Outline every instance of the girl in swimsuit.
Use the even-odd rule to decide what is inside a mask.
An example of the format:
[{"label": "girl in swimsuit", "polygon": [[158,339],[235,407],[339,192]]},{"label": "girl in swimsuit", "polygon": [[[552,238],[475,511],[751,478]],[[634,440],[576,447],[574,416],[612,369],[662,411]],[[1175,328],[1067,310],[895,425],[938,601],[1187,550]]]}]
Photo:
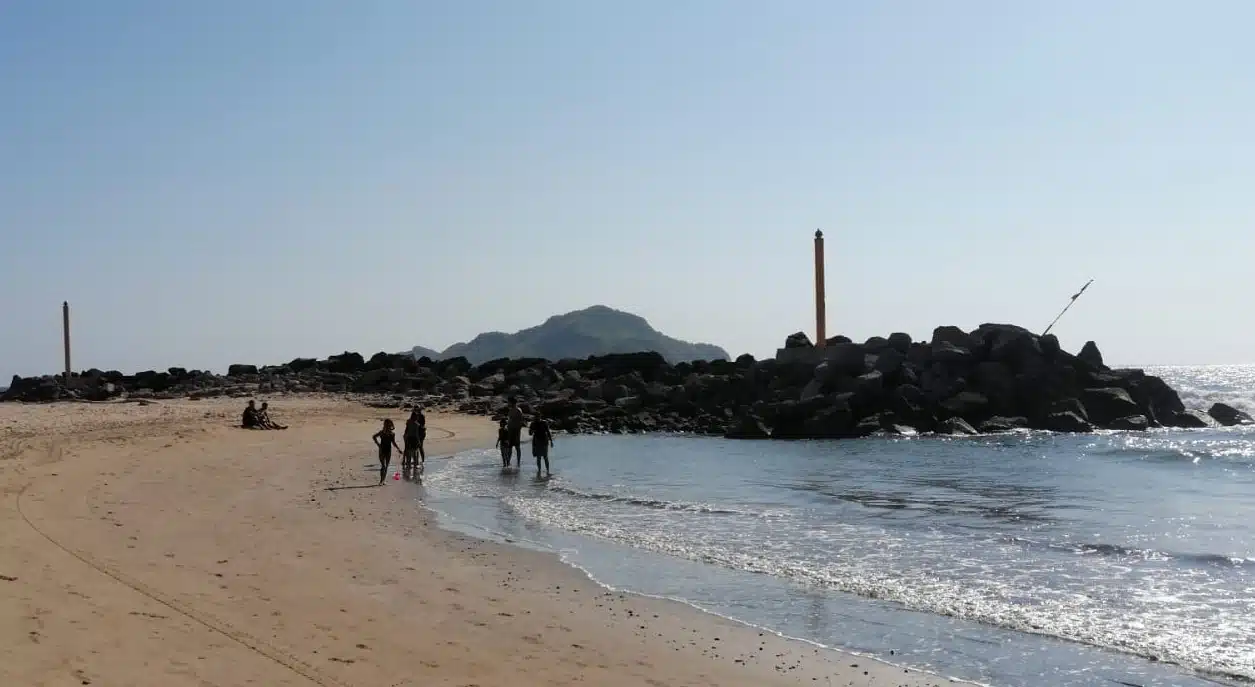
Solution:
[{"label": "girl in swimsuit", "polygon": [[381,430],[373,435],[372,439],[377,446],[379,451],[380,473],[380,485],[384,484],[391,457],[392,448],[396,447],[399,453],[402,449],[397,444],[394,429],[394,422],[390,419],[385,419]]}]

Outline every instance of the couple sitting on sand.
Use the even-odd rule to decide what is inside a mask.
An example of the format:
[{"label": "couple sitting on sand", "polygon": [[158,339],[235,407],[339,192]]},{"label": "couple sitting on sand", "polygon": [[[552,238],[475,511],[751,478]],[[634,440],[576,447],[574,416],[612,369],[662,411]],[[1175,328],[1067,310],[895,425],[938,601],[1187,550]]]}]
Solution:
[{"label": "couple sitting on sand", "polygon": [[[500,421],[497,444],[500,449],[504,468],[509,468],[511,464],[511,452],[514,451],[515,467],[519,467],[521,462],[521,431],[525,422],[523,412],[515,397],[510,397],[506,418]],[[552,429],[537,410],[528,430],[532,438],[532,450],[537,466],[537,475],[541,475],[541,467],[543,459],[545,475],[551,475],[548,454],[549,450],[554,444]]]},{"label": "couple sitting on sand", "polygon": [[426,437],[426,419],[420,408],[415,408],[407,421],[403,437],[404,449],[396,445],[394,423],[390,418],[384,420],[382,429],[371,437],[379,450],[380,473],[380,484],[385,483],[393,446],[403,453],[403,471],[417,470],[425,465],[425,453],[423,445]]},{"label": "couple sitting on sand", "polygon": [[279,425],[269,418],[268,409],[268,402],[263,402],[260,409],[256,408],[254,400],[250,400],[247,405],[242,417],[242,428],[248,429],[284,430],[288,427]]}]

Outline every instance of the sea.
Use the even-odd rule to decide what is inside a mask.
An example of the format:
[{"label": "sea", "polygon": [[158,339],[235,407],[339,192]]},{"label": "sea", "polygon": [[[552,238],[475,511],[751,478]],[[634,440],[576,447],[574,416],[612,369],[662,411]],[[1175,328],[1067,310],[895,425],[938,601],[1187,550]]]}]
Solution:
[{"label": "sea", "polygon": [[[1033,431],[974,438],[913,437],[831,441],[743,442],[696,436],[557,436],[551,480],[538,481],[526,445],[522,473],[503,476],[496,451],[472,451],[430,463],[420,497],[448,529],[552,552],[606,587],[676,600],[783,635],[947,676],[998,687],[1107,685],[1172,686],[1251,684],[1255,679],[1255,427],[1069,435]],[[1255,365],[1144,368],[1178,388],[1187,407],[1205,408],[1218,400],[1255,413]]]}]

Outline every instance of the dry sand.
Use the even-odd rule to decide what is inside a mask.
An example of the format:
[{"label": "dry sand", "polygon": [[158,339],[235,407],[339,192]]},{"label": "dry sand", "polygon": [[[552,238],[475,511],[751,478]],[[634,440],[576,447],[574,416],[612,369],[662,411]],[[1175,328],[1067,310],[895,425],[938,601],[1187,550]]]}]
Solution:
[{"label": "dry sand", "polygon": [[[287,432],[235,430],[241,400],[0,406],[0,685],[219,686],[256,685],[391,686],[668,685],[934,685],[946,680],[776,637],[675,603],[608,592],[550,556],[443,532],[415,502],[419,487],[390,480],[378,488],[370,436],[389,412],[399,425],[403,415],[327,397],[272,398]],[[494,443],[494,427],[483,418],[430,414],[429,457]]]}]

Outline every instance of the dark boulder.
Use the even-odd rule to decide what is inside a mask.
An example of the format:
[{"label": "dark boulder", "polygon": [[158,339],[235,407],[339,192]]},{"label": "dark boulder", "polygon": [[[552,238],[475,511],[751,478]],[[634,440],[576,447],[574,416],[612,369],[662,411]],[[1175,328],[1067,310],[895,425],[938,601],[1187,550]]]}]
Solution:
[{"label": "dark boulder", "polygon": [[1208,415],[1218,423],[1223,426],[1230,426],[1247,424],[1251,424],[1253,420],[1251,415],[1245,412],[1223,403],[1214,403],[1208,411]]},{"label": "dark boulder", "polygon": [[987,361],[978,364],[972,374],[971,379],[976,389],[980,390],[988,399],[992,411],[996,413],[1011,413],[1016,411],[1016,387],[1014,374],[1006,364],[999,362]]},{"label": "dark boulder", "polygon": [[933,344],[931,354],[931,360],[949,365],[969,363],[973,361],[973,356],[970,350],[947,341],[941,341]]},{"label": "dark boulder", "polygon": [[858,376],[867,371],[865,350],[862,345],[851,343],[840,343],[826,346],[823,353],[824,361],[832,371],[837,371],[852,376]]},{"label": "dark boulder", "polygon": [[941,326],[934,329],[931,340],[931,344],[934,349],[941,343],[948,343],[955,347],[966,349],[970,342],[970,336],[966,332],[959,328],[954,326]]},{"label": "dark boulder", "polygon": [[365,368],[365,360],[361,354],[354,352],[347,352],[329,357],[327,363],[327,369],[331,372],[353,374],[362,372]]},{"label": "dark boulder", "polygon": [[781,438],[800,439],[812,436],[807,429],[807,422],[821,410],[831,405],[832,401],[826,397],[821,396],[804,402],[788,400],[777,402],[765,406],[760,414],[770,427],[773,438]]},{"label": "dark boulder", "polygon": [[1058,412],[1052,413],[1045,418],[1043,429],[1047,429],[1054,432],[1081,433],[1089,432],[1093,431],[1093,427],[1090,423],[1080,416],[1073,412],[1067,411]]},{"label": "dark boulder", "polygon": [[910,349],[913,342],[911,335],[907,333],[899,332],[894,332],[888,338],[888,343],[891,348],[905,355]]},{"label": "dark boulder", "polygon": [[939,404],[939,414],[945,417],[956,417],[963,418],[969,421],[978,421],[988,416],[989,401],[987,397],[979,392],[969,391],[962,391]]},{"label": "dark boulder", "polygon": [[963,419],[958,417],[954,417],[944,420],[936,431],[940,434],[959,436],[968,436],[977,435],[979,432]]},{"label": "dark boulder", "polygon": [[1145,412],[1152,424],[1156,422],[1168,426],[1173,426],[1167,419],[1185,411],[1185,407],[1178,394],[1159,377],[1145,375],[1130,379],[1125,387],[1131,397]]},{"label": "dark boulder", "polygon": [[851,433],[852,437],[868,437],[882,432],[885,424],[887,424],[884,418],[881,414],[877,414],[865,417],[856,423]]},{"label": "dark boulder", "polygon": [[1023,417],[1016,417],[994,416],[980,423],[978,427],[979,431],[983,434],[1003,433],[1026,427],[1028,423],[1027,419]]},{"label": "dark boulder", "polygon": [[1094,341],[1087,341],[1076,356],[1077,360],[1092,368],[1099,369],[1104,369],[1103,357],[1098,347]]},{"label": "dark boulder", "polygon": [[1061,346],[1057,336],[1051,334],[1047,334],[1038,338],[1038,344],[1043,355],[1048,359],[1054,359],[1057,355],[1061,353]]},{"label": "dark boulder", "polygon": [[600,369],[602,376],[606,378],[615,378],[636,373],[643,382],[657,381],[663,378],[671,369],[665,358],[657,352],[650,351],[635,353],[613,354],[589,357],[586,362],[590,367]]},{"label": "dark boulder", "polygon": [[[811,438],[841,438],[853,436],[857,422],[857,418],[851,408],[850,401],[852,394],[837,394],[827,399],[827,405],[821,408],[806,421],[802,429],[802,435]],[[776,435],[775,429],[772,437]]]},{"label": "dark boulder", "polygon": [[1213,426],[1214,421],[1199,411],[1191,410],[1184,410],[1159,417],[1161,422],[1164,426],[1189,429],[1205,428]]},{"label": "dark boulder", "polygon": [[902,368],[906,361],[905,354],[894,348],[890,347],[883,350],[876,356],[873,369],[880,372],[887,377],[894,378]]},{"label": "dark boulder", "polygon": [[1088,420],[1092,423],[1101,427],[1106,427],[1111,422],[1121,418],[1142,414],[1141,409],[1124,389],[1117,387],[1093,388],[1083,390],[1080,400],[1087,412]]},{"label": "dark boulder", "polygon": [[259,372],[257,366],[248,364],[233,364],[228,367],[227,377],[236,377],[250,375],[255,375]]},{"label": "dark boulder", "polygon": [[438,375],[443,379],[450,380],[460,377],[467,376],[473,368],[469,360],[463,356],[459,356],[442,360],[437,363],[435,369]]},{"label": "dark boulder", "polygon": [[785,346],[786,349],[799,348],[808,348],[814,346],[805,332],[797,332],[786,337]]},{"label": "dark boulder", "polygon": [[887,338],[879,336],[874,336],[867,339],[863,345],[864,350],[871,353],[877,353],[885,349],[890,347],[890,343]]},{"label": "dark boulder", "polygon": [[1038,338],[1025,329],[1008,325],[982,325],[982,329],[978,330],[985,337],[987,356],[992,361],[1003,363],[1013,370],[1021,370],[1030,367],[1033,361],[1044,357]]},{"label": "dark boulder", "polygon": [[297,358],[287,363],[286,367],[294,372],[300,372],[306,370],[317,368],[319,363],[316,359],[310,358]]},{"label": "dark boulder", "polygon": [[750,414],[744,415],[725,432],[725,438],[734,439],[766,439],[771,438],[771,434],[761,418]]},{"label": "dark boulder", "polygon": [[1133,415],[1117,419],[1106,424],[1106,428],[1115,430],[1134,431],[1143,431],[1149,428],[1149,420],[1143,415]]},{"label": "dark boulder", "polygon": [[[1070,413],[1089,422],[1090,420],[1086,407],[1082,404],[1080,400],[1075,398],[1068,398],[1052,403],[1048,414]],[[1051,429],[1048,427],[1042,427],[1046,429]]]}]

